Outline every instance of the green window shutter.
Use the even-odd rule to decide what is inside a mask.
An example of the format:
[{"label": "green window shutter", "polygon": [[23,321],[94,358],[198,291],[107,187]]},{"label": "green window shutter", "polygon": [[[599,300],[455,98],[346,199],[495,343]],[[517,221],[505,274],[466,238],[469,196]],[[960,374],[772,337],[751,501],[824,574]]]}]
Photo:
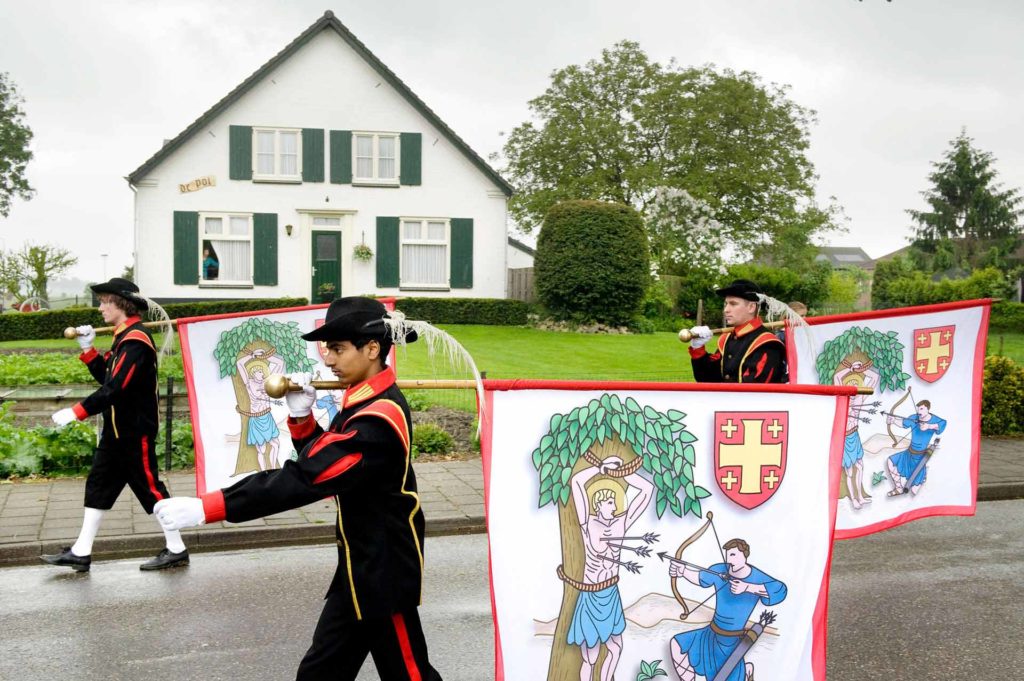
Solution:
[{"label": "green window shutter", "polygon": [[399,217],[377,217],[376,260],[377,288],[393,288],[399,286]]},{"label": "green window shutter", "polygon": [[199,278],[199,248],[198,237],[199,219],[198,212],[174,211],[173,216],[173,278],[174,284],[198,284]]},{"label": "green window shutter", "polygon": [[304,182],[324,182],[324,129],[302,129],[302,148],[303,160],[302,177]]},{"label": "green window shutter", "polygon": [[473,219],[461,218],[453,218],[450,220],[451,234],[450,267],[450,288],[473,288]]},{"label": "green window shutter", "polygon": [[330,182],[337,184],[352,184],[352,131],[346,131],[330,130]]},{"label": "green window shutter", "polygon": [[277,214],[266,214],[256,213],[253,217],[253,232],[254,264],[253,281],[254,285],[265,285],[272,286],[278,284],[278,221]]},{"label": "green window shutter", "polygon": [[418,133],[400,133],[400,184],[405,185],[421,185],[422,147],[422,135]]},{"label": "green window shutter", "polygon": [[229,178],[233,180],[252,180],[252,126],[239,126],[231,125],[229,129]]}]

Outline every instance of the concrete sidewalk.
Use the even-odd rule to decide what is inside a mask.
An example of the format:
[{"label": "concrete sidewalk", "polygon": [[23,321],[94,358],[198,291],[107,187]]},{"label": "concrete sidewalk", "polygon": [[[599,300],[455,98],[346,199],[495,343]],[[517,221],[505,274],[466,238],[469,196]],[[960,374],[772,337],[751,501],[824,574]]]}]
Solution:
[{"label": "concrete sidewalk", "polygon": [[[0,566],[36,563],[40,554],[54,552],[74,542],[82,521],[84,478],[0,484]],[[334,501],[327,500],[258,520],[237,524],[222,522],[182,532],[191,553],[254,547],[334,542],[335,513]],[[414,464],[428,535],[483,532],[485,528],[481,461],[477,460]],[[95,560],[154,555],[165,545],[156,520],[143,512],[129,490],[125,491],[104,520],[92,553]],[[1024,439],[983,438],[978,493],[979,501],[1024,498]],[[164,479],[173,495],[196,495],[193,471],[165,473]]]}]

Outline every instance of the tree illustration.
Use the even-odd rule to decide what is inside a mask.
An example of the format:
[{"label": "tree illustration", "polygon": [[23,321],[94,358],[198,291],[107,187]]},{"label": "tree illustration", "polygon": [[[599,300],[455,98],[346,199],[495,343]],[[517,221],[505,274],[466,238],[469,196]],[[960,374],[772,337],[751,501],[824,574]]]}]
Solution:
[{"label": "tree illustration", "polygon": [[880,374],[878,390],[882,392],[903,389],[911,375],[902,371],[904,345],[899,343],[897,331],[880,332],[866,327],[855,327],[850,328],[837,337],[826,342],[816,361],[819,383],[823,385],[832,385],[834,376],[841,366],[844,359],[848,362],[870,360]]},{"label": "tree illustration", "polygon": [[275,322],[262,317],[251,317],[241,324],[221,333],[213,353],[218,363],[221,378],[231,376],[236,399],[236,407],[241,419],[238,456],[234,476],[259,470],[256,447],[247,444],[248,427],[250,407],[249,395],[241,376],[237,375],[236,362],[243,356],[262,349],[267,356],[276,354],[284,360],[287,372],[301,372],[312,371],[316,362],[308,357],[306,343],[302,338],[297,322]]},{"label": "tree illustration", "polygon": [[[568,414],[556,414],[551,417],[549,432],[542,437],[539,445],[532,453],[532,462],[539,475],[539,508],[552,503],[558,510],[563,568],[565,575],[576,580],[583,580],[585,554],[577,517],[570,502],[572,475],[611,456],[618,456],[624,464],[613,476],[601,474],[596,478],[618,478],[641,469],[647,472],[656,489],[655,510],[660,519],[667,508],[680,517],[687,513],[702,517],[701,500],[711,495],[710,491],[694,484],[695,436],[687,430],[684,421],[686,414],[674,409],[662,413],[649,406],[641,406],[630,396],[623,402],[616,394],[605,394],[585,405],[574,408]],[[567,645],[567,633],[579,594],[572,586],[564,585],[562,603],[555,631],[547,681],[578,681],[580,672],[580,652],[578,647]],[[594,674],[602,667],[607,651],[603,648]]]}]

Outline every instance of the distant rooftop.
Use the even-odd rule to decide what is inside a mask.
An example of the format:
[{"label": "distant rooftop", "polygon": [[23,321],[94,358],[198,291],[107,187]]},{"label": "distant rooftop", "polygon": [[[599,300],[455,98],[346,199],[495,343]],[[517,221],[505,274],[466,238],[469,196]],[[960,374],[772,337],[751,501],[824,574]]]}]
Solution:
[{"label": "distant rooftop", "polygon": [[853,266],[865,269],[873,269],[874,265],[873,259],[860,247],[819,247],[815,260],[820,261],[828,262],[834,267],[848,267]]}]

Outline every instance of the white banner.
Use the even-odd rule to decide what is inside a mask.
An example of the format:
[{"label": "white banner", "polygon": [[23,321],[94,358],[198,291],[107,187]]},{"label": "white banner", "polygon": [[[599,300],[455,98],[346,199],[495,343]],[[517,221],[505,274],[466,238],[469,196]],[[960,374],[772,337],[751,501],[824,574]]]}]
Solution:
[{"label": "white banner", "polygon": [[937,515],[973,515],[975,509],[980,441],[981,392],[990,301],[982,300],[806,319],[810,326],[794,328],[787,342],[791,379],[801,384],[862,385],[874,388],[874,395],[853,397],[846,425],[835,537],[852,538],[893,527],[916,518]]},{"label": "white banner", "polygon": [[[336,380],[324,363],[325,344],[307,342],[300,337],[322,325],[327,305],[305,307],[181,319],[178,323],[195,445],[197,491],[201,494],[228,486],[257,471],[279,468],[285,461],[296,457],[287,425],[288,411],[283,399],[270,399],[262,385],[265,378],[274,373],[312,372],[318,380]],[[338,410],[342,396],[341,390],[319,393],[313,413],[325,430]],[[386,308],[393,309],[394,299],[383,299]]]},{"label": "white banner", "polygon": [[757,680],[824,681],[828,577],[839,462],[850,389],[812,386],[714,386],[691,384],[623,384],[487,381],[487,412],[482,442],[496,640],[496,679],[532,681],[590,678],[653,679],[665,672],[672,680],[691,670],[706,681],[744,681],[755,669]]}]

